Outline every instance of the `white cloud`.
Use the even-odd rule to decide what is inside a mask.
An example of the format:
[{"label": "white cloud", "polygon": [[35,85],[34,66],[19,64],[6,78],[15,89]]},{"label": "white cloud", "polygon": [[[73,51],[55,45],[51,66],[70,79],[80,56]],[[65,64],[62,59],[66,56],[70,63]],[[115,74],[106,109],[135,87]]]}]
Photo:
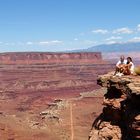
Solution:
[{"label": "white cloud", "polygon": [[50,41],[45,41],[35,42],[29,41],[25,43],[23,42],[18,42],[18,44],[23,45],[23,44],[30,45],[36,45],[49,46],[58,45],[64,43],[62,41],[56,40],[52,40]]},{"label": "white cloud", "polygon": [[26,44],[29,45],[33,45],[33,42],[28,41]]},{"label": "white cloud", "polygon": [[113,31],[114,34],[132,34],[133,32],[134,31],[126,27],[123,28],[120,28]]},{"label": "white cloud", "polygon": [[105,44],[121,44],[126,43],[124,41],[112,40],[105,42]]},{"label": "white cloud", "polygon": [[102,29],[96,29],[98,30],[93,30],[92,33],[96,33],[99,34],[97,33],[102,34],[107,34],[108,32],[108,30]]},{"label": "white cloud", "polygon": [[6,46],[34,46],[32,45],[41,46],[54,46],[61,45],[64,43],[62,41],[56,40],[52,40],[50,41],[44,41],[36,42],[38,41],[34,42],[30,41],[24,42],[19,41],[17,42],[1,42],[0,40],[0,45],[2,45],[2,44]]},{"label": "white cloud", "polygon": [[106,41],[119,40],[123,38],[120,36],[112,36],[108,38],[107,37]]},{"label": "white cloud", "polygon": [[3,45],[8,46],[15,46],[17,44],[13,42],[6,42],[4,43],[3,44]]},{"label": "white cloud", "polygon": [[58,45],[63,44],[63,42],[58,40],[54,40],[50,41],[42,41],[37,44],[47,46],[51,46],[56,45],[54,46]]},{"label": "white cloud", "polygon": [[137,27],[140,28],[140,24],[138,24]]},{"label": "white cloud", "polygon": [[131,39],[130,38],[129,42],[140,42],[140,37],[135,37]]},{"label": "white cloud", "polygon": [[58,43],[58,44],[63,42],[58,40],[54,40],[50,42],[54,43]]},{"label": "white cloud", "polygon": [[41,45],[48,45],[50,43],[47,41],[42,41],[38,43]]},{"label": "white cloud", "polygon": [[138,24],[137,27],[137,31],[140,31],[140,24]]},{"label": "white cloud", "polygon": [[78,38],[74,38],[74,41],[78,41]]}]

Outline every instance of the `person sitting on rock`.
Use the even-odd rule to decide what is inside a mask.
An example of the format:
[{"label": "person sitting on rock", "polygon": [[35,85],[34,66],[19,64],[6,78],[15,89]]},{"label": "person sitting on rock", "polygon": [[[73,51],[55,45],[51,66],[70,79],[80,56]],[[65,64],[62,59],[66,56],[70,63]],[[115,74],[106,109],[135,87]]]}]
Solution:
[{"label": "person sitting on rock", "polygon": [[131,57],[127,57],[127,62],[124,67],[124,69],[122,73],[125,75],[135,74],[134,73],[134,65],[132,61],[132,58]]},{"label": "person sitting on rock", "polygon": [[127,63],[127,61],[123,55],[121,57],[120,55],[120,60],[118,61],[116,65],[116,69],[114,75],[118,75],[122,74],[123,70],[124,72],[124,67]]}]

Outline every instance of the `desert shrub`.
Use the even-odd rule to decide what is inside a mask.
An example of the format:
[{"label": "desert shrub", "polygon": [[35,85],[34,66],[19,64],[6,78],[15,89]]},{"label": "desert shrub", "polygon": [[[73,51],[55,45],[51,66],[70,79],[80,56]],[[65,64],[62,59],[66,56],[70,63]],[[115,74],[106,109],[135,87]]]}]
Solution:
[{"label": "desert shrub", "polygon": [[138,75],[140,75],[140,66],[136,66],[138,67],[135,67],[134,72]]}]

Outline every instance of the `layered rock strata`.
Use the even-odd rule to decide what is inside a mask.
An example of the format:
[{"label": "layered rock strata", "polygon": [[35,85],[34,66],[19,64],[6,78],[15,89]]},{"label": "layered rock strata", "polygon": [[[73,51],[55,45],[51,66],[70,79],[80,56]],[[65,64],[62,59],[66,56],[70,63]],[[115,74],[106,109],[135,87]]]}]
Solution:
[{"label": "layered rock strata", "polygon": [[72,53],[56,53],[38,52],[14,52],[12,53],[0,53],[0,64],[41,64],[60,64],[58,63],[62,64],[75,63],[77,64],[82,63],[86,63],[99,62],[102,60],[102,57],[100,52],[90,52]]},{"label": "layered rock strata", "polygon": [[91,132],[89,138],[89,140],[135,140],[140,139],[140,77],[138,76],[130,76],[114,77],[110,75],[112,74],[108,74],[106,75],[100,76],[97,81],[97,83],[103,87],[107,87],[107,91],[104,96],[104,100],[103,103],[104,107],[101,115],[94,121]]}]

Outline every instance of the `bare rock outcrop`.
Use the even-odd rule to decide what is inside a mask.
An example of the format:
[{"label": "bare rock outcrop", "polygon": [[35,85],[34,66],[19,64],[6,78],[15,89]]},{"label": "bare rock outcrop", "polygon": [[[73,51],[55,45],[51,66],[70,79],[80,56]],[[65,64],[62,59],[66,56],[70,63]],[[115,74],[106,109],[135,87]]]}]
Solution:
[{"label": "bare rock outcrop", "polygon": [[138,76],[130,76],[114,77],[110,75],[112,74],[108,74],[106,75],[100,76],[97,81],[97,83],[103,87],[107,87],[107,92],[105,93],[104,98],[103,104],[104,106],[102,114],[94,121],[91,132],[89,138],[89,140],[135,140],[140,139],[140,77]]},{"label": "bare rock outcrop", "polygon": [[70,53],[57,53],[39,52],[12,52],[14,53],[10,52],[12,53],[0,53],[0,64],[60,64],[58,63],[63,64],[75,63],[77,64],[82,63],[86,63],[99,62],[102,60],[102,57],[100,52],[88,52]]}]

